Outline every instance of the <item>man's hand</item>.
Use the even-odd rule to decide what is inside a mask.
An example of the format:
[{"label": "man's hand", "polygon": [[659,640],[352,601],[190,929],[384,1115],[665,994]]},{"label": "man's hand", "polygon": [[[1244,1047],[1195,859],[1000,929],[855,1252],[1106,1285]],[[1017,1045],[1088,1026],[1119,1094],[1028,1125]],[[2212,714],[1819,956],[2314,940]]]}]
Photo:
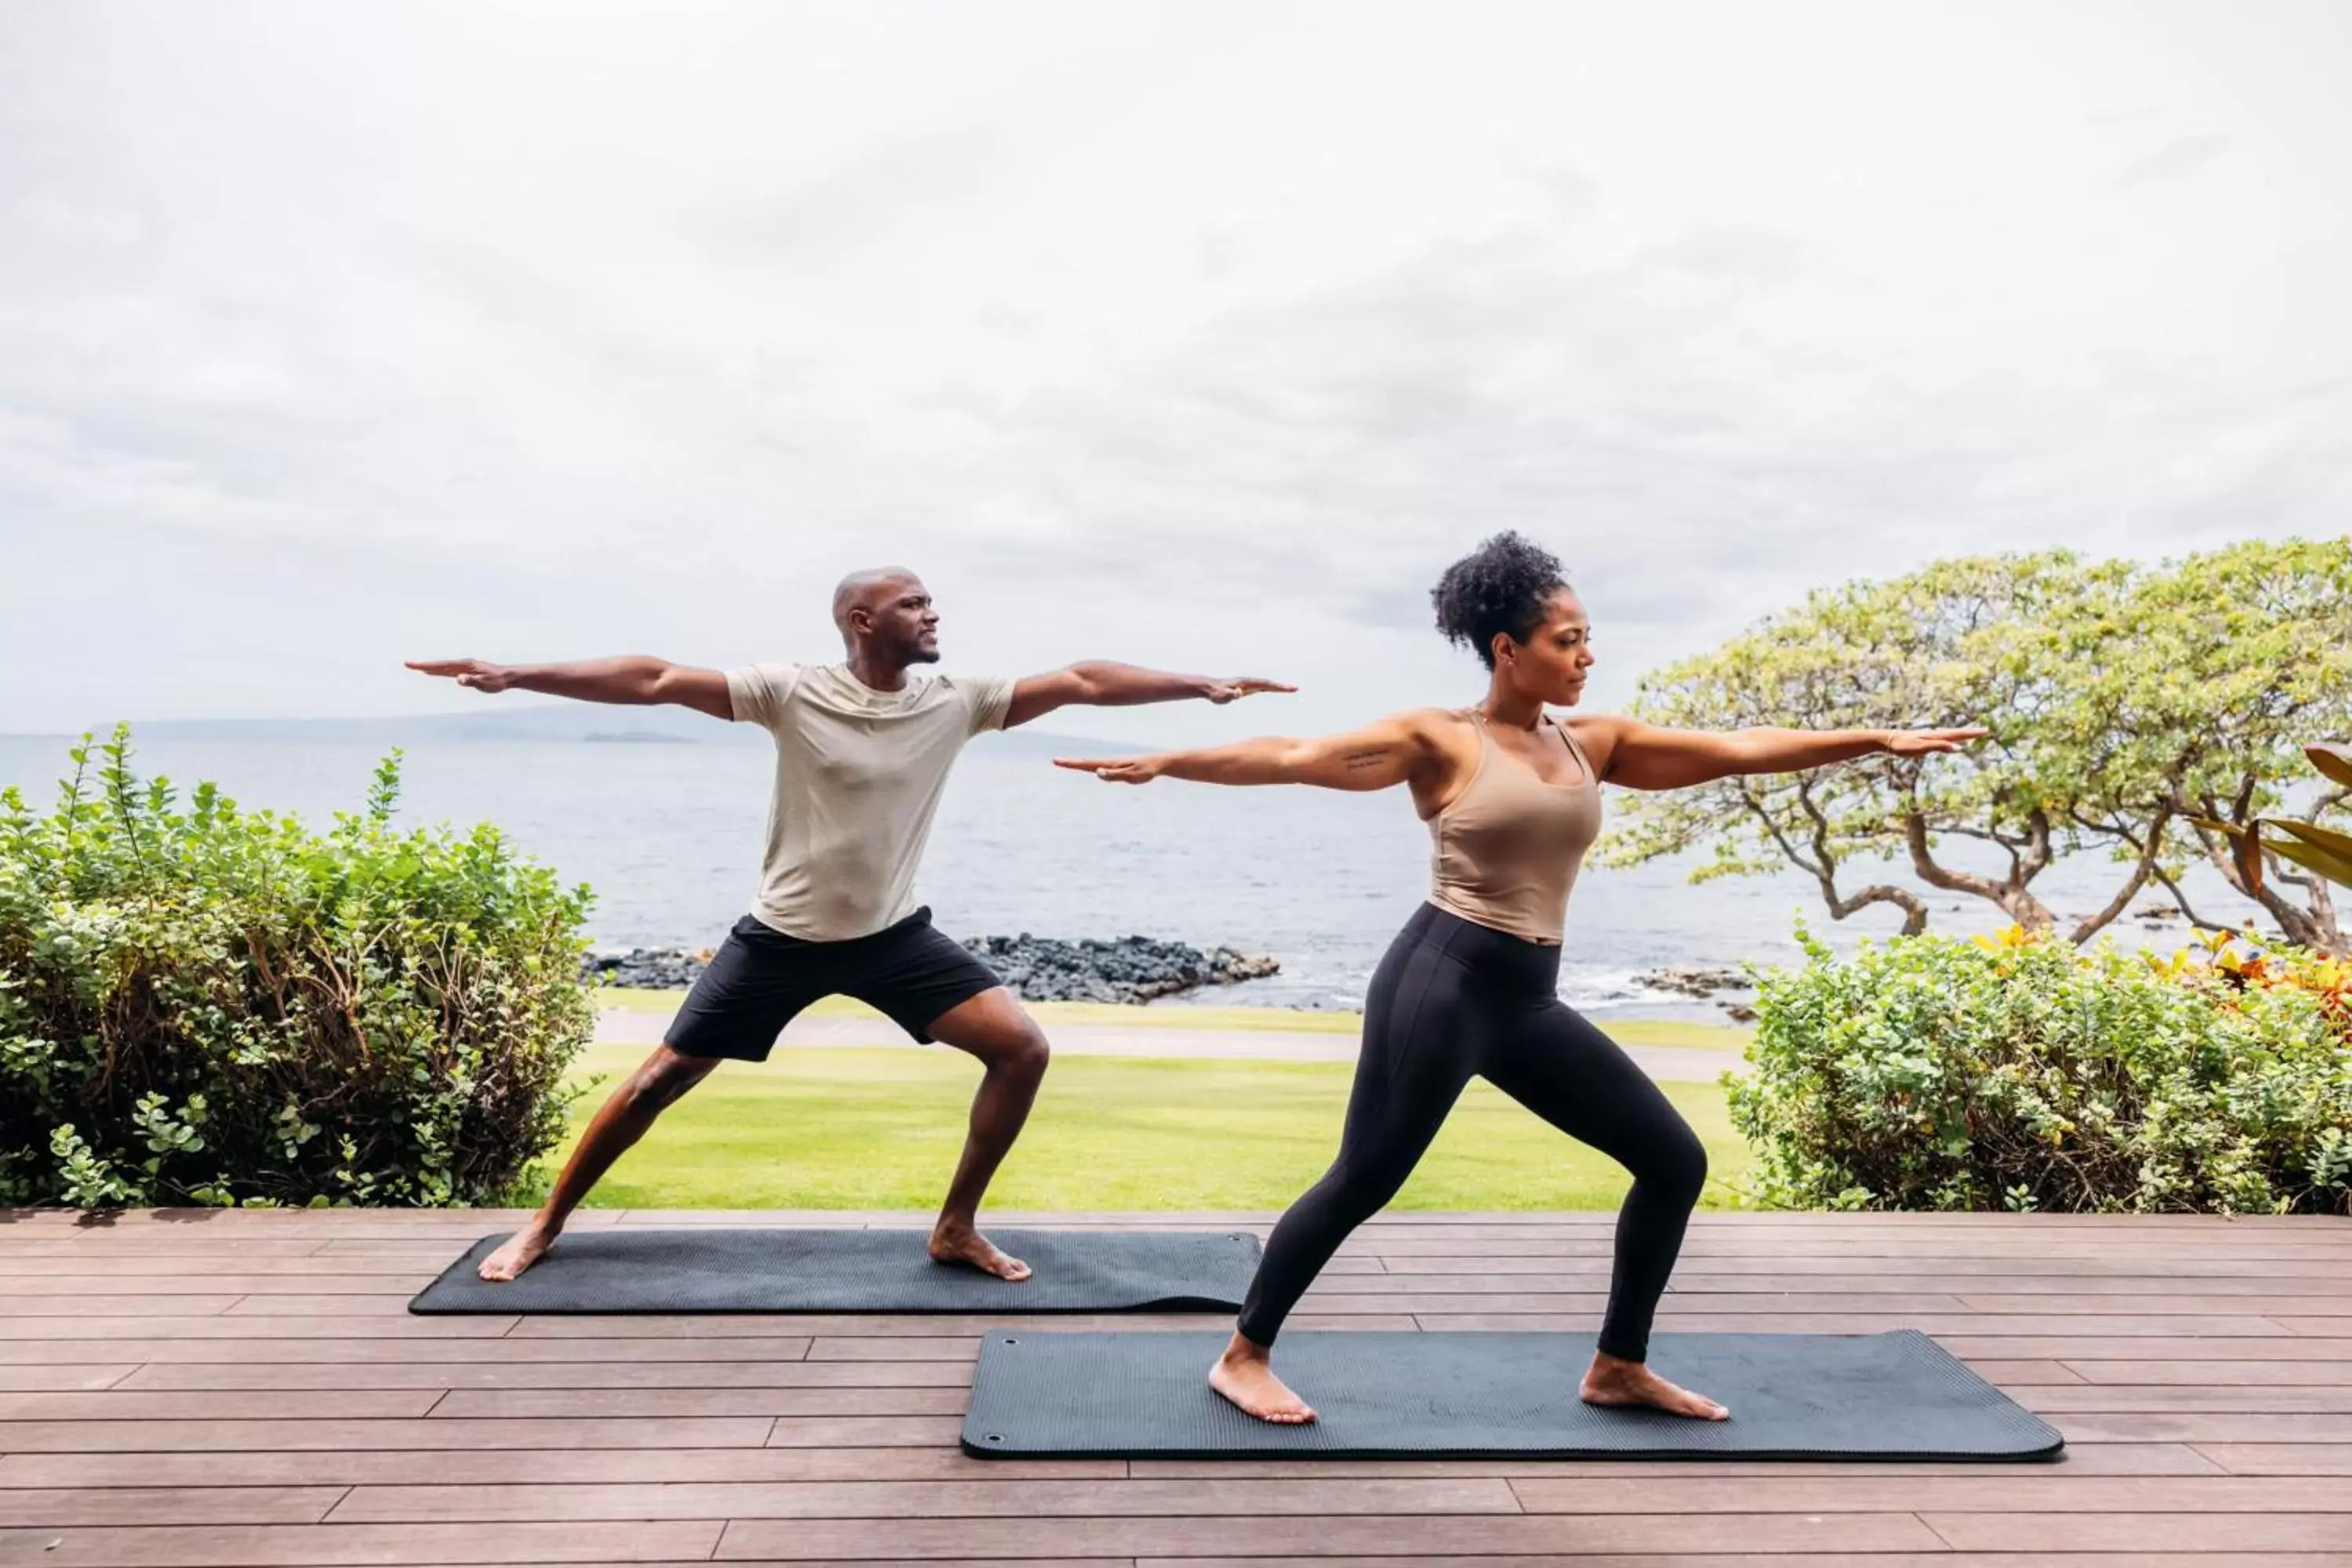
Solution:
[{"label": "man's hand", "polygon": [[455,679],[459,686],[489,693],[504,692],[513,682],[516,671],[509,667],[497,665],[475,658],[406,661],[406,668],[430,675]]},{"label": "man's hand", "polygon": [[488,693],[517,689],[602,703],[635,705],[669,704],[689,708],[726,721],[735,717],[726,675],[717,670],[674,664],[651,656],[635,655],[571,663],[538,665],[499,665],[474,658],[407,661],[407,668],[428,675],[454,679],[459,685]]},{"label": "man's hand", "polygon": [[1160,756],[1147,756],[1110,759],[1054,759],[1055,767],[1089,772],[1104,781],[1137,784],[1145,784],[1160,775],[1164,763]]},{"label": "man's hand", "polygon": [[1206,700],[1220,706],[1248,695],[1263,693],[1294,693],[1298,689],[1292,684],[1258,678],[1238,678],[1231,680],[1213,682],[1204,693]]}]

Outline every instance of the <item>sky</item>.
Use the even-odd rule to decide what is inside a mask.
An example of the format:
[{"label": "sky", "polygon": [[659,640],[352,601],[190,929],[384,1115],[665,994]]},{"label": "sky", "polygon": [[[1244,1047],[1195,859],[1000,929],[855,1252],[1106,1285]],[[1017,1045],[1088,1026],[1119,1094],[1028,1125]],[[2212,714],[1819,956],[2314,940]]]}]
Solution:
[{"label": "sky", "polygon": [[1300,683],[1242,721],[1207,708],[1108,712],[1064,728],[1139,741],[1338,728],[1404,706],[1475,700],[1482,672],[1433,631],[1427,590],[1450,559],[1512,527],[1558,552],[1596,624],[1592,707],[1622,707],[1643,670],[1706,649],[1817,587],[1977,551],[2050,547],[2158,559],[2252,537],[2342,534],[2352,513],[2351,7],[2337,4],[1423,3],[432,5],[29,3],[0,7],[0,732],[143,719],[394,714],[482,701],[402,669],[403,658],[458,654],[527,662],[640,651],[704,665],[835,658],[830,586],[852,568],[904,563],[937,594],[949,668],[1020,674],[1091,657]]}]

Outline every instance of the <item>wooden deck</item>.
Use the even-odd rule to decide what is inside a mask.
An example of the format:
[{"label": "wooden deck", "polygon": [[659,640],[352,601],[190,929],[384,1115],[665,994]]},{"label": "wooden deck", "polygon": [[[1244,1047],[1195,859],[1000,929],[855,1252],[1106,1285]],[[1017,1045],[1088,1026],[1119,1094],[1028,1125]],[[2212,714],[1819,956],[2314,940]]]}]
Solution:
[{"label": "wooden deck", "polygon": [[[366,1213],[134,1214],[91,1225],[64,1214],[0,1215],[0,1564],[101,1565],[959,1561],[1168,1565],[1274,1561],[1874,1565],[2352,1564],[2352,1221],[1990,1216],[1703,1216],[1695,1226],[1661,1328],[1807,1331],[1921,1327],[2067,1434],[2063,1463],[2019,1467],[1608,1463],[1313,1462],[1283,1464],[968,1461],[956,1441],[982,1321],[869,1317],[682,1319],[409,1318],[406,1298],[499,1216]],[[1293,1322],[1299,1328],[1591,1328],[1607,1279],[1607,1215],[1385,1217],[1360,1234]],[[909,1223],[909,1216],[593,1213],[582,1225]],[[1165,1216],[1034,1216],[1053,1224],[1184,1224]],[[1203,1328],[1218,1319],[1163,1317],[1118,1322]]]}]

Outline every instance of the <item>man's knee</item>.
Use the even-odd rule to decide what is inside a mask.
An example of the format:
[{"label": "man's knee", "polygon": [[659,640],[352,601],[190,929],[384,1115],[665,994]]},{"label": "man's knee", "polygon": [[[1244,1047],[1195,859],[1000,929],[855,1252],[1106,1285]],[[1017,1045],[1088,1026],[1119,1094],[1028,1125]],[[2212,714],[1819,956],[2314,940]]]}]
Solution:
[{"label": "man's knee", "polygon": [[1041,1076],[1049,1065],[1051,1058],[1051,1047],[1043,1031],[1033,1023],[1028,1023],[1013,1037],[1006,1052],[1006,1059],[1019,1070]]},{"label": "man's knee", "polygon": [[642,1067],[627,1086],[632,1109],[656,1111],[664,1110],[702,1080],[717,1065],[713,1059],[688,1057],[673,1052],[665,1052],[662,1056]]}]

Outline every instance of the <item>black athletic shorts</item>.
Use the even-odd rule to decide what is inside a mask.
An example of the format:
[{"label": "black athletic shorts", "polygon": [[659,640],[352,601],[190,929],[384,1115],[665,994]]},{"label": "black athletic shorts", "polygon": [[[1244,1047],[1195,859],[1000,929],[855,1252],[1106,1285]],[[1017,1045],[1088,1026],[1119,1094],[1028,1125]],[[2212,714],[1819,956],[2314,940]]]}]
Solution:
[{"label": "black athletic shorts", "polygon": [[933,1043],[927,1026],[962,1002],[1003,982],[970,950],[936,930],[927,906],[880,931],[845,941],[816,942],[784,935],[748,914],[737,923],[693,987],[665,1037],[665,1044],[683,1056],[764,1061],[784,1026],[810,1004],[831,994],[849,995],[881,1011],[920,1043]]}]

